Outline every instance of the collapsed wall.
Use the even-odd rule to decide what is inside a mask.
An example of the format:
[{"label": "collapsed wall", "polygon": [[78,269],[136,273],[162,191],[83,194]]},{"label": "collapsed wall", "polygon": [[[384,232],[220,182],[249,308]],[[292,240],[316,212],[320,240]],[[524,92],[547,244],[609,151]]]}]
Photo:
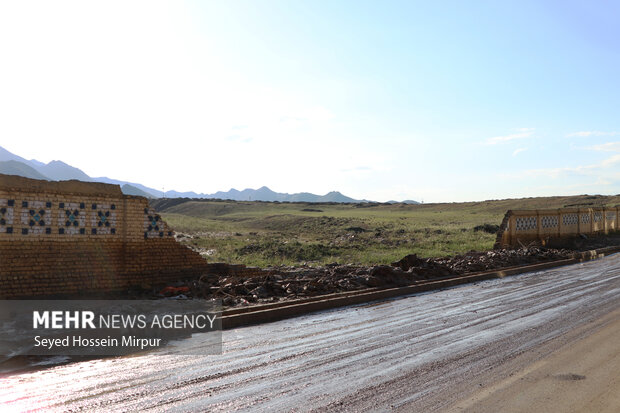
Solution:
[{"label": "collapsed wall", "polygon": [[133,286],[149,287],[185,277],[197,275],[208,270],[207,262],[197,253],[175,241],[173,234],[158,214],[151,209],[146,198],[124,195],[117,185],[76,181],[50,182],[0,174],[0,298],[11,298],[56,295],[74,295],[87,293],[121,291]]},{"label": "collapsed wall", "polygon": [[526,210],[509,210],[505,215],[497,235],[495,248],[514,247],[520,247],[532,242],[538,242],[546,246],[550,241],[574,238],[578,234],[591,235],[598,235],[618,231],[619,227],[619,207],[609,208],[601,207],[599,208],[573,208]]}]

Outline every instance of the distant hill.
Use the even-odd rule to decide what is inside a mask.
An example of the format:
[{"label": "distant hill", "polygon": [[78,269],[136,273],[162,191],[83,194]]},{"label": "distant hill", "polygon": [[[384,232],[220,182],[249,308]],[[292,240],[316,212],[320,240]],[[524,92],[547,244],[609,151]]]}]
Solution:
[{"label": "distant hill", "polygon": [[105,177],[96,178],[92,178],[78,168],[72,166],[58,160],[54,160],[46,164],[36,160],[28,160],[12,153],[0,146],[0,174],[17,175],[29,178],[36,179],[53,181],[68,180],[75,180],[107,183],[112,184],[120,185],[123,192],[129,195],[136,195],[154,198],[161,196],[161,191],[157,191],[137,183],[116,180]]},{"label": "distant hill", "polygon": [[276,192],[265,186],[258,189],[245,189],[240,191],[234,188],[225,192],[221,191],[211,194],[200,194],[193,192],[185,192],[167,191],[165,194],[166,198],[184,198],[223,199],[241,201],[257,201],[280,202],[335,202],[340,203],[353,202],[368,202],[364,200],[360,201],[346,196],[336,191],[332,191],[325,195],[317,195],[305,192],[292,194]]},{"label": "distant hill", "polygon": [[420,202],[412,200],[397,201],[391,200],[389,201],[388,201],[385,203],[391,204],[395,204],[399,203],[406,204],[420,204]]},{"label": "distant hill", "polygon": [[337,191],[332,191],[325,195],[320,197],[318,202],[336,202],[340,203],[351,202],[361,202],[359,201],[354,199],[346,196]]},{"label": "distant hill", "polygon": [[140,196],[148,198],[154,198],[153,195],[137,188],[136,187],[129,184],[123,184],[121,188],[122,192],[127,195]]},{"label": "distant hill", "polygon": [[162,196],[162,192],[145,186],[138,183],[136,183],[125,181],[113,179],[106,177],[96,177],[91,179],[96,182],[100,182],[109,184],[120,185],[122,189],[123,185],[128,185],[149,194],[149,198],[158,198]]},{"label": "distant hill", "polygon": [[[27,160],[0,147],[0,173],[12,175],[18,175],[30,178],[54,181],[65,180],[75,180],[97,182],[119,185],[125,194],[159,199],[162,195],[166,198],[187,198],[220,199],[243,201],[294,202],[350,203],[371,202],[366,200],[357,200],[344,195],[336,190],[323,195],[318,195],[306,192],[290,194],[276,192],[265,186],[255,189],[248,188],[240,191],[233,188],[225,192],[221,191],[211,194],[191,192],[180,192],[172,190],[162,193],[162,191],[147,187],[141,184],[104,177],[98,177],[92,178],[80,169],[67,164],[59,160],[54,160],[46,164],[36,160]],[[402,203],[417,203],[419,202],[408,200]]]},{"label": "distant hill", "polygon": [[329,202],[346,203],[367,202],[354,199],[346,196],[337,191],[333,191],[321,196],[308,193],[301,193],[289,195],[285,201],[292,202]]},{"label": "distant hill", "polygon": [[52,161],[47,164],[42,164],[41,166],[35,167],[42,175],[46,176],[52,180],[68,180],[75,179],[83,181],[92,181],[92,178],[79,169],[71,166],[61,161]]},{"label": "distant hill", "polygon": [[0,162],[7,161],[14,161],[21,162],[23,163],[28,164],[29,161],[12,153],[1,147],[0,148]]},{"label": "distant hill", "polygon": [[25,163],[14,160],[9,160],[7,161],[0,161],[0,173],[10,175],[17,175],[33,179],[50,180],[50,179],[40,173],[30,166],[26,165]]}]

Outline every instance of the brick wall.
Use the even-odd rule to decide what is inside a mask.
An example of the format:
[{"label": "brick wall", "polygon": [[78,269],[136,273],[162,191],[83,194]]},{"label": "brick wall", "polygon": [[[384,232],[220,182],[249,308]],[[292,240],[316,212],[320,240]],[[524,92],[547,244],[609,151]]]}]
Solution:
[{"label": "brick wall", "polygon": [[618,231],[620,227],[619,215],[620,211],[619,207],[601,208],[573,208],[526,210],[510,210],[506,213],[496,239],[495,248],[510,247],[518,247],[534,241],[545,245],[552,240],[572,238],[579,234],[595,235],[600,234],[605,234]]},{"label": "brick wall", "polygon": [[248,278],[255,277],[263,277],[272,274],[273,271],[256,267],[250,267],[240,264],[214,263],[207,264],[207,273],[211,274],[215,274],[221,277],[244,277]]},{"label": "brick wall", "polygon": [[50,182],[0,174],[0,298],[28,297],[46,295],[75,294],[123,290],[132,286],[148,287],[181,278],[199,275],[208,270],[208,264],[200,255],[176,242],[171,231],[162,220],[149,206],[147,198],[123,195],[119,186],[75,181]]}]

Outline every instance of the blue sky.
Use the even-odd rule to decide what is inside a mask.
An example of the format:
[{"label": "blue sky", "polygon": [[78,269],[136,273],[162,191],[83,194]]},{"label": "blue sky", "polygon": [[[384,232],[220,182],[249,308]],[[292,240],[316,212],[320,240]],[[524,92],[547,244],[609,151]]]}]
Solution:
[{"label": "blue sky", "polygon": [[206,192],[266,185],[279,192],[326,192],[336,189],[350,196],[381,201],[411,199],[438,202],[589,193],[615,194],[620,192],[620,77],[620,6],[618,2],[464,1],[286,1],[153,2],[59,3],[0,3],[0,145],[22,156],[47,161],[60,158],[94,176],[106,175],[160,188]]}]

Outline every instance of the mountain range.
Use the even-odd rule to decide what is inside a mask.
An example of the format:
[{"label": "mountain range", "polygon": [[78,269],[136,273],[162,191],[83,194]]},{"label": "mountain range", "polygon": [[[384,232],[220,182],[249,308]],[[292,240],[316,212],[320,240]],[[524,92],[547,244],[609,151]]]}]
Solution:
[{"label": "mountain range", "polygon": [[[210,194],[191,192],[166,191],[165,194],[155,189],[147,187],[142,184],[102,177],[91,177],[79,169],[58,160],[52,161],[46,164],[34,159],[28,160],[12,153],[0,146],[0,173],[4,174],[21,176],[34,179],[56,181],[73,179],[82,181],[99,182],[120,185],[124,194],[154,198],[191,198],[224,199],[243,201],[315,202],[335,202],[339,203],[358,202],[373,202],[365,200],[355,200],[336,191],[329,192],[323,196],[305,192],[292,194],[275,192],[265,186],[258,189],[245,189],[241,191],[234,189],[224,192],[220,191]],[[407,200],[402,203],[418,204],[416,201]],[[396,203],[395,200],[388,203]]]}]

